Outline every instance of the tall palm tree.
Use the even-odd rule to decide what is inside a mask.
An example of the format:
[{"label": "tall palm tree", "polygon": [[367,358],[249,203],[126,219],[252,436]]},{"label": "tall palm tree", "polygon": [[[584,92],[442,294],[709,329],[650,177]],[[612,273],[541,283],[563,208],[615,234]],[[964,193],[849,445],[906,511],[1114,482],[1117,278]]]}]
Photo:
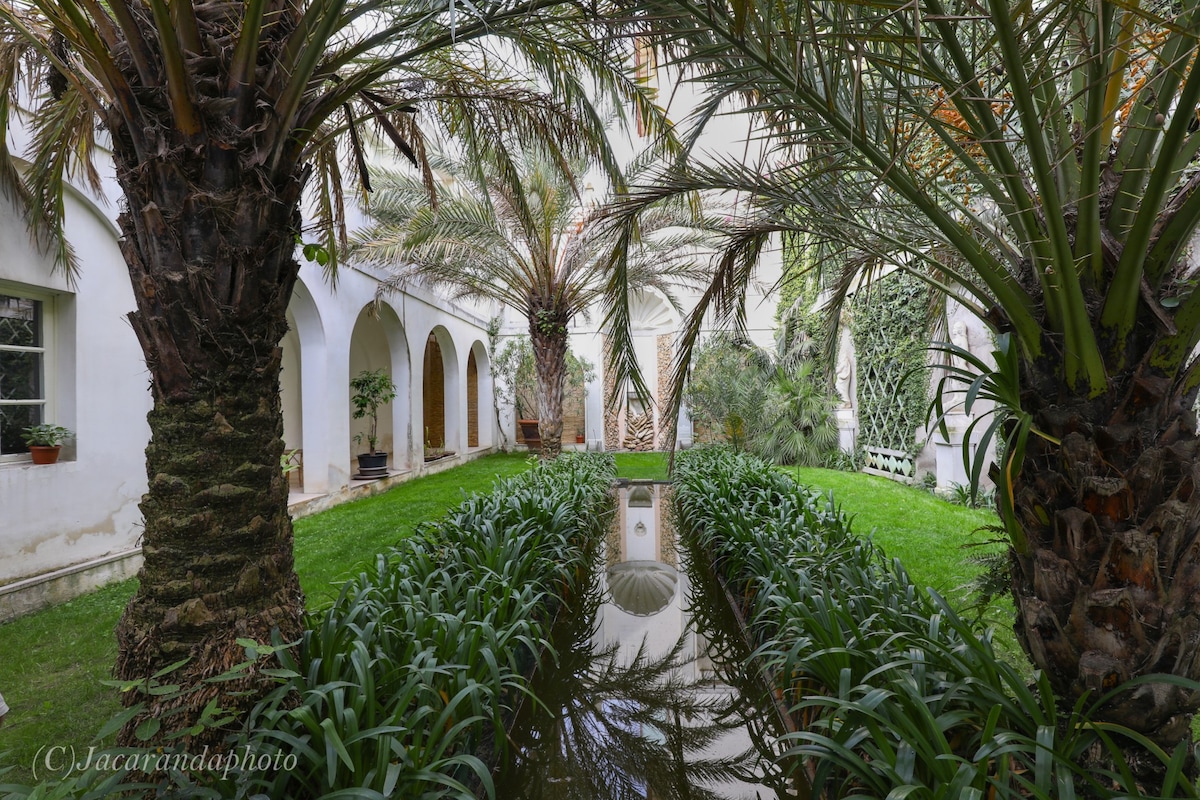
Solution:
[{"label": "tall palm tree", "polygon": [[[149,487],[141,505],[145,520],[140,588],[119,622],[117,674],[123,679],[139,679],[183,658],[191,659],[172,679],[191,685],[244,659],[239,637],[266,640],[275,628],[286,641],[300,633],[303,600],[293,567],[292,534],[281,467],[280,342],[298,269],[293,253],[301,230],[301,199],[306,187],[315,190],[319,238],[331,273],[344,232],[342,182],[365,176],[364,139],[369,130],[420,165],[424,124],[483,142],[503,132],[558,143],[601,140],[604,115],[587,97],[594,81],[656,123],[662,118],[639,85],[623,73],[624,54],[582,7],[554,0],[505,0],[483,4],[402,0],[110,0],[10,0],[0,5],[0,183],[8,194],[23,201],[32,227],[68,271],[76,266],[62,227],[62,196],[69,176],[91,173],[96,126],[106,130],[124,203],[118,221],[137,308],[129,317],[151,373],[153,402],[147,460]],[[18,170],[6,127],[17,123],[19,105],[32,123],[28,170]],[[245,706],[255,695],[234,695],[252,677],[222,693],[225,706]],[[190,697],[199,709],[217,689],[211,688]],[[529,82],[535,77],[554,90],[548,95]]]},{"label": "tall palm tree", "polygon": [[[372,211],[377,222],[357,235],[357,253],[370,260],[391,266],[392,276],[381,288],[392,291],[418,279],[453,289],[455,295],[493,299],[517,311],[527,319],[537,377],[537,403],[542,456],[553,459],[561,452],[563,392],[570,322],[603,294],[616,239],[601,207],[585,205],[575,182],[587,166],[578,160],[564,161],[560,154],[535,145],[519,149],[503,146],[457,160],[444,156],[434,162],[438,172],[452,181],[433,207],[418,175],[394,171],[379,176]],[[675,207],[663,207],[641,221],[641,245],[629,248],[628,289],[658,289],[671,299],[674,285],[696,279],[700,272],[692,257],[707,235],[703,226]]]},{"label": "tall palm tree", "polygon": [[[629,215],[655,201],[698,190],[736,191],[753,200],[753,209],[728,237],[716,279],[689,320],[682,351],[685,362],[703,315],[714,309],[734,315],[758,251],[775,231],[798,232],[839,249],[845,266],[839,300],[862,271],[883,262],[912,271],[965,304],[1000,334],[1000,367],[986,380],[1007,406],[1007,452],[997,471],[1001,515],[1009,533],[1019,640],[1065,702],[1155,672],[1200,679],[1200,498],[1193,410],[1200,378],[1200,297],[1188,251],[1200,222],[1200,65],[1200,3],[1038,2],[1002,0],[915,0],[911,3],[647,0],[628,4],[628,14],[645,20],[645,34],[683,69],[701,77],[706,95],[696,121],[701,130],[735,99],[756,122],[770,150],[763,165],[686,160],[629,202]],[[1186,738],[1200,695],[1166,680],[1131,685],[1106,706],[1105,716],[1171,748]],[[608,304],[620,322],[619,279]]]}]

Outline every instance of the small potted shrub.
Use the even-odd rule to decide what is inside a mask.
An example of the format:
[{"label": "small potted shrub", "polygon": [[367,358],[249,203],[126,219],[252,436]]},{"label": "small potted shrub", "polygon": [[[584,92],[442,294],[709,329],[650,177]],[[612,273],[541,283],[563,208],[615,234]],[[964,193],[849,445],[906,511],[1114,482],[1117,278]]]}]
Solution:
[{"label": "small potted shrub", "polygon": [[[517,420],[516,421],[521,431],[524,442],[531,450],[540,449],[540,433],[539,420],[536,415],[537,404],[535,399],[523,396],[524,392],[518,392],[514,403]],[[527,393],[532,396],[532,390]]]},{"label": "small potted shrub", "polygon": [[389,403],[396,395],[396,386],[384,369],[362,371],[349,382],[353,393],[351,398],[354,409],[354,419],[369,418],[369,427],[367,432],[358,434],[354,437],[355,442],[361,445],[365,439],[370,452],[357,455],[359,466],[359,474],[366,477],[382,477],[387,475],[388,452],[376,452],[378,440],[378,408]]},{"label": "small potted shrub", "polygon": [[445,449],[443,440],[442,444],[437,445],[433,445],[430,435],[430,429],[426,427],[425,432],[424,461],[427,463],[451,456],[455,455],[455,452]]},{"label": "small potted shrub", "polygon": [[33,464],[52,464],[57,462],[63,442],[73,437],[73,433],[66,427],[44,423],[24,428],[22,436],[31,453]]}]

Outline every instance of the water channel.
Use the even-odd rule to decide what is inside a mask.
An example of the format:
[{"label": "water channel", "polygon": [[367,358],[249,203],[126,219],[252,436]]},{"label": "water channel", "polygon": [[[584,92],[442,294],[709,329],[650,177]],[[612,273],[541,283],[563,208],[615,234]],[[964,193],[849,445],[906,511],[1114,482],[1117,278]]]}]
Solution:
[{"label": "water channel", "polygon": [[528,702],[513,729],[510,754],[495,776],[498,800],[615,800],[687,798],[698,800],[773,800],[790,796],[769,760],[759,756],[777,735],[766,718],[730,686],[739,670],[736,657],[722,657],[711,647],[713,640],[731,641],[729,630],[712,628],[724,615],[714,612],[710,596],[698,591],[699,579],[689,573],[687,558],[672,524],[669,484],[638,482],[618,488],[616,516],[583,610],[559,625],[554,642],[558,662],[537,676],[532,690],[545,707]]}]

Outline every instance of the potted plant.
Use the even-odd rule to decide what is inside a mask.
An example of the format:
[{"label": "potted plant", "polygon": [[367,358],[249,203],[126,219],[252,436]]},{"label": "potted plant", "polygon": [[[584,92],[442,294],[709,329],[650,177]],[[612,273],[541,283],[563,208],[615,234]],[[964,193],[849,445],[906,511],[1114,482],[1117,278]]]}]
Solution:
[{"label": "potted plant", "polygon": [[23,429],[22,437],[29,449],[34,464],[54,464],[58,459],[62,444],[74,435],[70,430],[61,426],[45,423],[27,427]]},{"label": "potted plant", "polygon": [[538,412],[538,400],[536,392],[537,379],[532,350],[527,341],[523,339],[514,384],[514,404],[518,425],[521,430],[521,437],[531,452],[540,452],[541,445]]},{"label": "potted plant", "polygon": [[584,429],[581,427],[577,428],[576,435],[576,443],[581,444],[585,443],[585,434]]},{"label": "potted plant", "polygon": [[390,376],[384,369],[364,370],[350,381],[350,387],[353,392],[351,399],[354,409],[353,415],[354,419],[369,418],[368,432],[358,434],[353,438],[359,445],[365,440],[370,452],[357,455],[360,475],[366,477],[381,477],[387,474],[388,453],[375,451],[378,441],[378,408],[388,403],[396,396],[396,387]]},{"label": "potted plant", "polygon": [[455,452],[444,448],[444,439],[441,444],[434,446],[430,436],[430,429],[426,426],[425,433],[424,460],[427,463],[451,456],[455,455]]}]

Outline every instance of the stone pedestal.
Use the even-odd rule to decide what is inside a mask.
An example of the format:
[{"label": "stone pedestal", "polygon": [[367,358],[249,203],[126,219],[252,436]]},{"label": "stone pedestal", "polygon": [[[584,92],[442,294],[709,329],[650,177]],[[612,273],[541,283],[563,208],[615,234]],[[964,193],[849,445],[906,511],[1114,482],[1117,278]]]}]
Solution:
[{"label": "stone pedestal", "polygon": [[963,437],[970,421],[968,416],[960,414],[949,414],[946,418],[946,425],[949,438],[943,438],[940,430],[935,429],[934,436],[936,463],[937,489],[942,492],[950,492],[955,484],[965,486],[969,485],[969,478],[963,462]]},{"label": "stone pedestal", "polygon": [[851,454],[855,453],[858,426],[857,417],[853,408],[843,407],[837,409],[835,414],[839,440],[839,448],[844,452]]}]

